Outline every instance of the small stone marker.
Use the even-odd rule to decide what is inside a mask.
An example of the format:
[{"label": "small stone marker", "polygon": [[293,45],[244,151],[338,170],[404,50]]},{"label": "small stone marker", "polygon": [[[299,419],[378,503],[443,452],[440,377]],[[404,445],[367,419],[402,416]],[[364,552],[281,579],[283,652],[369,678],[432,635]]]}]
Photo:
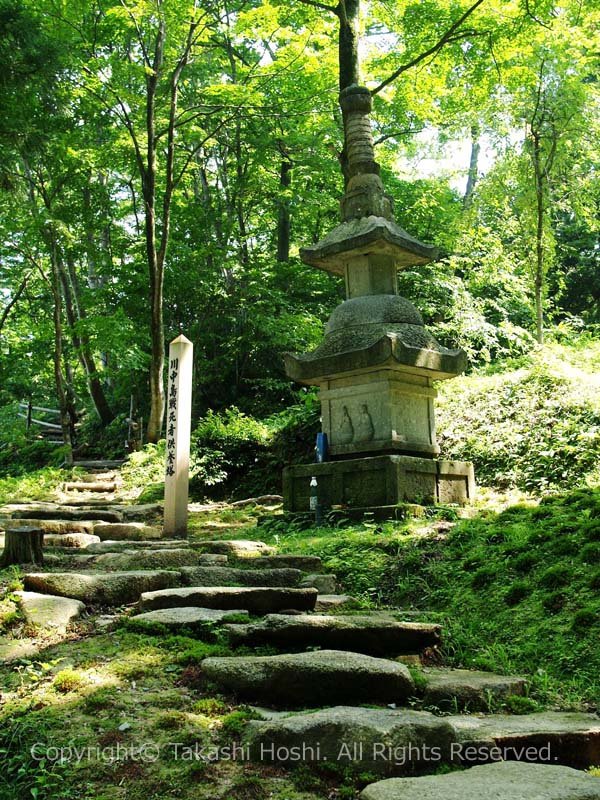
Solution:
[{"label": "small stone marker", "polygon": [[189,466],[191,419],[192,370],[193,362],[193,345],[185,336],[181,335],[171,342],[169,352],[169,375],[166,420],[166,437],[167,443],[165,481],[164,524],[164,536],[187,537]]}]

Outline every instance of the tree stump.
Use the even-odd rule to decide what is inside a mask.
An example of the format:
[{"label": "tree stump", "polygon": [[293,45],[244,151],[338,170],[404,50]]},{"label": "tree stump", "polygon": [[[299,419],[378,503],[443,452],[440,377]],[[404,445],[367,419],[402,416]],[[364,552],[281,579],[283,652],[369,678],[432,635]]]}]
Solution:
[{"label": "tree stump", "polygon": [[22,528],[6,529],[5,534],[5,545],[4,550],[0,559],[0,566],[5,567],[15,564],[22,564],[31,563],[43,565],[43,546],[44,532],[42,529],[31,527],[24,527]]}]

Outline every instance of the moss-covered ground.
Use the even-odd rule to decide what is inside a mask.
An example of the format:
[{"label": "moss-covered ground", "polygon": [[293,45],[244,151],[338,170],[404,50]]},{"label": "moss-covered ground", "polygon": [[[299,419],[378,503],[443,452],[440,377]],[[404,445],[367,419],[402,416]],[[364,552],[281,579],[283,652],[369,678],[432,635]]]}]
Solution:
[{"label": "moss-covered ground", "polygon": [[[600,489],[592,488],[559,494],[545,500],[500,504],[497,495],[463,519],[455,508],[441,507],[416,514],[411,507],[402,522],[302,529],[285,522],[280,515],[255,508],[208,511],[192,515],[191,537],[256,538],[276,545],[283,551],[319,555],[363,607],[391,604],[443,623],[445,635],[442,655],[446,664],[528,675],[532,686],[529,694],[501,710],[522,714],[542,708],[595,708],[600,700]],[[231,745],[240,733],[249,711],[203,684],[197,667],[204,656],[229,653],[227,644],[213,628],[198,636],[174,636],[160,629],[144,630],[127,620],[99,634],[93,617],[77,626],[68,639],[0,670],[2,701],[0,707],[0,755],[3,765],[0,792],[2,800],[36,798],[192,798],[300,800],[353,797],[368,776],[288,771],[238,761],[204,762],[195,758],[195,748]],[[0,573],[4,588],[2,627],[22,635],[22,623],[10,600],[10,591],[18,587],[18,573],[14,571]]]}]

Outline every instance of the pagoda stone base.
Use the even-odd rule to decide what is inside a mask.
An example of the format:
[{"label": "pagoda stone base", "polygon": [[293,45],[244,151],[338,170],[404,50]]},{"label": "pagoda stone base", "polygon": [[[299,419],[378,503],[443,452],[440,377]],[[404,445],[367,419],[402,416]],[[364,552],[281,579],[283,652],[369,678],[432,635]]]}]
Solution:
[{"label": "pagoda stone base", "polygon": [[470,462],[447,461],[402,455],[383,455],[377,456],[286,467],[283,474],[284,511],[295,513],[310,511],[310,481],[312,476],[317,477],[319,502],[325,510],[334,508],[363,509],[390,507],[390,517],[394,516],[394,506],[404,503],[432,504],[436,503],[465,505],[474,499],[475,485],[473,467]]}]

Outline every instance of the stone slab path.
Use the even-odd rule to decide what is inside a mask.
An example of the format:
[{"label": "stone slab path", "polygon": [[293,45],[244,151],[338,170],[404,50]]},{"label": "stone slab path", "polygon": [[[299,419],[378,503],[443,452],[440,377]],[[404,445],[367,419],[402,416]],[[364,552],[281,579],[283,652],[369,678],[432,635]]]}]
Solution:
[{"label": "stone slab path", "polygon": [[[63,635],[81,613],[92,614],[100,631],[102,621],[93,615],[102,606],[114,621],[124,611],[140,624],[201,637],[217,625],[233,647],[244,647],[239,655],[205,659],[198,664],[205,683],[241,701],[262,703],[261,718],[249,721],[242,737],[256,759],[286,764],[289,748],[307,746],[317,750],[317,759],[345,760],[387,778],[364,789],[360,800],[494,800],[600,800],[600,780],[566,767],[586,768],[600,762],[600,718],[592,714],[548,712],[519,716],[483,713],[527,692],[526,678],[421,665],[421,653],[437,653],[444,632],[438,623],[412,621],[413,612],[356,610],[357,602],[343,591],[318,557],[281,553],[264,542],[239,539],[165,540],[157,520],[160,504],[130,505],[105,497],[107,487],[119,487],[118,475],[109,472],[65,487],[65,503],[15,503],[0,509],[0,529],[37,526],[45,531],[45,567],[25,575],[25,590],[16,595],[23,616],[32,627]],[[36,640],[0,638],[0,662],[36,653]],[[551,748],[551,764],[524,764],[526,747]],[[467,770],[424,777],[398,777],[434,771],[442,764]],[[253,647],[279,650],[277,655],[251,655]],[[205,536],[223,535],[222,527],[206,525]],[[500,747],[504,762],[477,766],[495,757]],[[474,758],[463,757],[468,746],[477,752]]]},{"label": "stone slab path", "polygon": [[27,573],[24,578],[25,590],[76,599],[88,604],[119,606],[137,601],[142,593],[180,585],[180,578],[177,572],[165,570],[147,571],[146,570],[106,573],[77,573],[67,572],[45,573]]},{"label": "stone slab path", "polygon": [[227,628],[233,645],[272,645],[282,648],[303,649],[309,647],[333,648],[378,656],[419,653],[427,647],[438,647],[441,637],[441,627],[435,624],[400,622],[390,614],[339,615],[305,614],[292,616],[271,614],[259,622],[247,625],[238,625]]},{"label": "stone slab path", "polygon": [[415,685],[406,665],[389,660],[376,658],[357,653],[334,650],[319,651],[269,656],[207,658],[201,663],[203,674],[220,688],[242,698],[276,705],[283,704],[292,707],[346,702],[361,703],[402,703],[415,693]]},{"label": "stone slab path", "polygon": [[78,600],[26,591],[18,591],[15,595],[27,622],[40,628],[46,628],[57,633],[65,633],[70,623],[79,617],[85,609],[84,603]]},{"label": "stone slab path", "polygon": [[445,775],[386,780],[369,785],[360,795],[360,800],[600,800],[600,779],[566,767],[505,762],[476,767],[465,771]]},{"label": "stone slab path", "polygon": [[304,611],[314,609],[317,597],[317,589],[276,588],[268,587],[188,587],[146,592],[141,594],[139,604],[140,610],[147,611],[161,608],[190,607],[229,609],[242,608],[256,615],[261,615],[286,609]]},{"label": "stone slab path", "polygon": [[206,624],[223,624],[234,617],[242,617],[249,618],[249,612],[244,609],[233,609],[229,610],[189,607],[161,609],[139,614],[134,617],[135,621],[147,624],[159,624],[178,632],[182,626],[191,627],[200,626],[205,629]]}]

